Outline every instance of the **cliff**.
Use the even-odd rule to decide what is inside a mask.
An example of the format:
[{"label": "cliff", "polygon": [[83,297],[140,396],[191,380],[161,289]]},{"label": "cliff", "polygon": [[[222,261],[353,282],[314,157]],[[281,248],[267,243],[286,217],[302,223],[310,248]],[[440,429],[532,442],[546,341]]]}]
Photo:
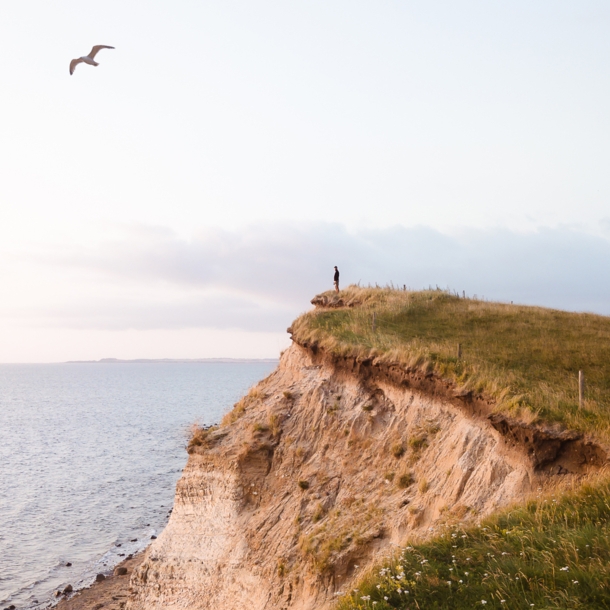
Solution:
[{"label": "cliff", "polygon": [[329,608],[336,592],[345,590],[369,563],[415,535],[423,536],[439,522],[479,517],[524,496],[541,483],[532,461],[506,442],[491,424],[473,417],[447,399],[400,387],[386,380],[352,374],[294,344],[282,357],[278,370],[252,390],[237,410],[235,421],[208,434],[193,450],[177,488],[174,510],[167,528],[151,547],[145,561],[132,579],[131,609],[174,608]]},{"label": "cliff", "polygon": [[[244,397],[215,429],[199,431],[190,443],[188,463],[177,486],[174,508],[168,526],[148,550],[146,558],[132,578],[128,610],[172,608],[242,610],[331,608],[340,594],[350,590],[372,564],[396,552],[407,541],[428,540],[447,527],[472,523],[545,487],[573,481],[606,463],[606,450],[588,435],[539,421],[527,421],[496,409],[498,401],[445,374],[420,358],[413,365],[389,359],[379,352],[330,347],[319,340],[332,333],[312,333],[306,316],[295,323],[293,345],[282,355],[278,368]],[[352,302],[318,302],[319,313],[362,305]]]}]

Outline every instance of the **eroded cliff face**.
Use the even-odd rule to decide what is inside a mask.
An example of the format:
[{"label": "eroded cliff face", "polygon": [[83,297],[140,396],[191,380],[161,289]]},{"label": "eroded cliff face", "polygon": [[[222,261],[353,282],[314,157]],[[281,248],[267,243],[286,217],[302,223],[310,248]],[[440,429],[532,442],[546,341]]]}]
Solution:
[{"label": "eroded cliff face", "polygon": [[234,421],[208,434],[200,446],[193,448],[179,484],[169,525],[149,549],[147,558],[133,577],[129,610],[144,610],[176,608],[237,610],[329,608],[337,592],[345,590],[368,565],[412,536],[424,536],[441,523],[475,519],[524,496],[540,484],[532,462],[520,449],[505,442],[501,432],[483,417],[477,417],[448,398],[394,382],[387,375],[363,376],[296,344],[283,354],[278,369],[253,389],[234,412]]}]

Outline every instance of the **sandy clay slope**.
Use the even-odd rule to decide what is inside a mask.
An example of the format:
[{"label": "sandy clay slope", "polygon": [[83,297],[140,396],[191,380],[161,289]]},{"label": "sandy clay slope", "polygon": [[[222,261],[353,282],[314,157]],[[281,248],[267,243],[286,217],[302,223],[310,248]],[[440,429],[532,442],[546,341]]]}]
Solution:
[{"label": "sandy clay slope", "polygon": [[230,420],[191,448],[188,463],[178,484],[173,513],[165,531],[149,548],[145,560],[132,577],[128,610],[221,608],[227,610],[331,608],[337,592],[343,591],[375,561],[412,537],[425,537],[446,522],[475,520],[555,480],[584,472],[598,457],[594,447],[574,438],[511,427],[510,422],[489,420],[483,406],[469,397],[457,397],[438,380],[416,375],[399,377],[368,362],[334,361],[314,348],[294,345],[283,354],[278,368],[237,405]]}]

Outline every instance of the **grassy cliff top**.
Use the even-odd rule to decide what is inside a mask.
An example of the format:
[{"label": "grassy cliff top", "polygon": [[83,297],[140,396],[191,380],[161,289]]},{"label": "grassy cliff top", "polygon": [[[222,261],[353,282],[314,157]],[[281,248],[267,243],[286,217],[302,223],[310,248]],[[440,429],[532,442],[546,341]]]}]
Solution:
[{"label": "grassy cliff top", "polygon": [[[483,394],[494,400],[495,410],[531,423],[535,421],[561,424],[567,428],[593,434],[601,440],[610,441],[610,318],[597,315],[465,299],[440,290],[411,292],[387,288],[362,288],[351,286],[337,295],[331,292],[319,296],[331,304],[341,298],[342,307],[323,307],[304,314],[292,324],[293,336],[298,343],[314,342],[329,353],[369,357],[436,374],[452,381],[460,388]],[[585,404],[579,409],[578,394],[578,370],[583,370],[586,382]],[[457,358],[458,343],[461,344],[462,356]]]}]

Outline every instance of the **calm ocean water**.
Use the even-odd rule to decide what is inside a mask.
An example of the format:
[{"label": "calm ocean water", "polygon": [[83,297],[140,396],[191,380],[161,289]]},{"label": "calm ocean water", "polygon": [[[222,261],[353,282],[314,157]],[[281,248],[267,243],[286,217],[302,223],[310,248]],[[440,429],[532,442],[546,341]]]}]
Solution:
[{"label": "calm ocean water", "polygon": [[18,608],[29,608],[37,602],[48,601],[56,589],[67,584],[87,586],[98,572],[109,572],[122,556],[141,549],[164,527],[173,501],[175,485],[187,458],[185,447],[191,423],[214,424],[250,386],[268,374],[276,364],[262,363],[149,363],[0,365],[0,608],[13,604]]}]

